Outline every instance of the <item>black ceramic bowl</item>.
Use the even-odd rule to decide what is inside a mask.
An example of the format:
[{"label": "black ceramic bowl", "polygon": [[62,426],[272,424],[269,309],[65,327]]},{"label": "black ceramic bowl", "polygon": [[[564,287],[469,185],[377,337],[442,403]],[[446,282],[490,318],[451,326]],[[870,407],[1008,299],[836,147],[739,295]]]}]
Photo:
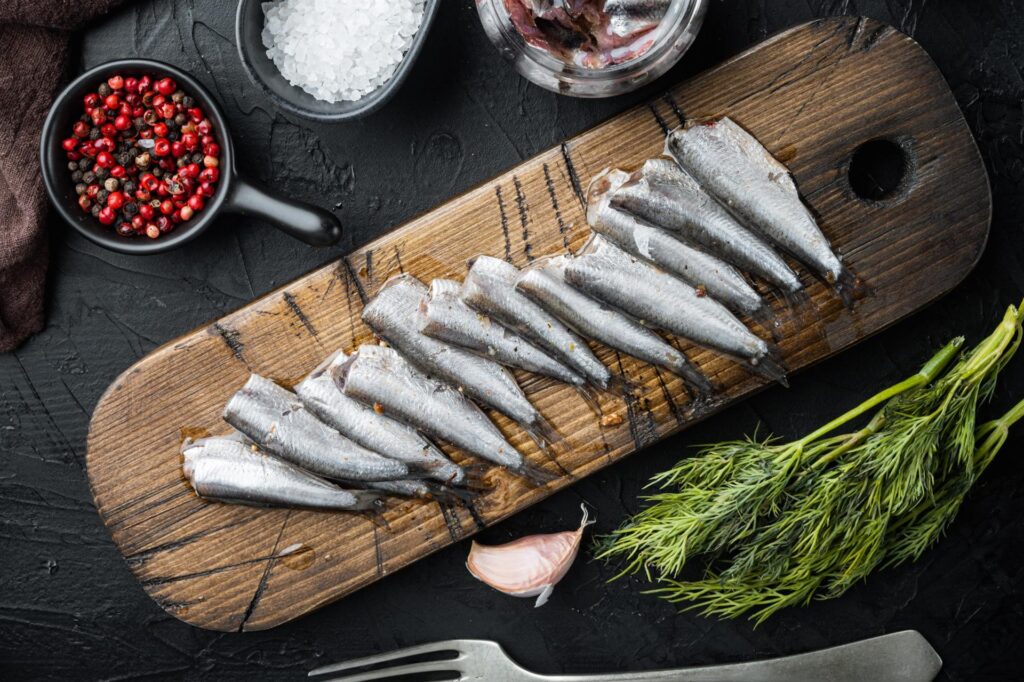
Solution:
[{"label": "black ceramic bowl", "polygon": [[[221,211],[248,215],[265,221],[301,240],[314,245],[334,244],[341,237],[341,224],[333,214],[321,208],[276,196],[238,176],[232,142],[227,123],[217,103],[198,81],[179,69],[161,62],[142,59],[125,59],[106,63],[89,70],[77,78],[60,93],[51,108],[43,127],[40,145],[41,170],[48,194],[60,215],[85,237],[111,250],[133,254],[150,254],[170,250],[193,239],[206,229]],[[73,124],[83,114],[83,96],[114,74],[133,76],[149,74],[157,79],[170,75],[204,110],[214,125],[213,134],[221,148],[220,173],[215,194],[193,220],[178,224],[174,230],[157,238],[118,236],[112,226],[106,226],[79,208],[73,182],[68,171],[66,154],[60,142],[70,135]]]},{"label": "black ceramic bowl", "polygon": [[390,80],[375,91],[357,101],[331,103],[317,99],[302,89],[292,85],[282,76],[277,67],[267,55],[262,39],[264,23],[263,0],[239,0],[236,18],[236,42],[241,60],[250,78],[276,106],[286,111],[308,119],[323,122],[336,122],[358,118],[377,110],[391,98],[405,79],[421,49],[442,0],[426,0],[422,23],[415,35],[412,43]]}]

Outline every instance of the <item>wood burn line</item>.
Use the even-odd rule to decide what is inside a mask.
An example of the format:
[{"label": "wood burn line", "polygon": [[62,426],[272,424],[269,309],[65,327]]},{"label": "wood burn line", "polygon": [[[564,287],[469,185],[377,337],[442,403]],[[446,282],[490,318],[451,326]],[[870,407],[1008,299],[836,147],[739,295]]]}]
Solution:
[{"label": "wood burn line", "polygon": [[506,212],[504,201],[500,185],[495,185],[495,195],[497,200],[500,219],[500,227],[504,241],[504,260],[512,264],[511,249],[511,242],[509,230],[508,219]]},{"label": "wood burn line", "polygon": [[298,303],[294,296],[290,292],[284,291],[283,298],[288,307],[297,318],[309,334],[315,338],[317,337],[317,331]]},{"label": "wood burn line", "polygon": [[291,516],[292,510],[288,509],[279,532],[272,548],[270,557],[255,591],[247,607],[242,616],[237,631],[243,633],[245,625],[255,610],[269,581],[270,574],[273,567],[278,556],[278,548]]},{"label": "wood burn line", "polygon": [[572,160],[568,144],[563,142],[560,146],[561,155],[563,159],[569,178],[572,189],[580,204],[581,208],[586,209],[586,201],[575,166]]},{"label": "wood burn line", "polygon": [[528,206],[524,192],[520,181],[517,175],[513,174],[512,178],[515,191],[517,210],[521,226],[522,232],[523,249],[527,262],[531,262],[535,259],[532,253],[532,246],[530,242],[528,208]]},{"label": "wood burn line", "polygon": [[567,251],[570,251],[570,244],[568,236],[568,229],[563,218],[558,202],[554,186],[550,174],[548,163],[543,163],[542,168],[548,195],[555,214],[557,226],[562,240],[563,246]]}]

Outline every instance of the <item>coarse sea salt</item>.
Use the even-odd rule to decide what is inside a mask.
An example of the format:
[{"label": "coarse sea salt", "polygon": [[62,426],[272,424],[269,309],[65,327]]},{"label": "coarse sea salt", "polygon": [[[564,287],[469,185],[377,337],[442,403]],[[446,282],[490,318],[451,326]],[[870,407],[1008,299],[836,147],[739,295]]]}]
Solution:
[{"label": "coarse sea salt", "polygon": [[288,82],[327,102],[356,101],[384,85],[393,75],[410,47],[423,19],[425,0],[277,0],[261,4],[265,17],[262,39],[268,55]]}]

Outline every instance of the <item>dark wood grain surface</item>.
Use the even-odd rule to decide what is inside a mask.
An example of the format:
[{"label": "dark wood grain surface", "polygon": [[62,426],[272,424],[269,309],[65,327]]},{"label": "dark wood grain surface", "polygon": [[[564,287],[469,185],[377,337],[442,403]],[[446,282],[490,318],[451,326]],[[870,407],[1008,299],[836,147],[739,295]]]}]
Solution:
[{"label": "dark wood grain surface", "polygon": [[[824,19],[789,30],[740,56],[530,160],[345,257],[151,353],[115,381],[97,406],[90,427],[86,466],[97,507],[118,546],[148,593],[173,615],[202,628],[237,631],[269,628],[344,596],[515,513],[558,490],[724,408],[765,385],[725,357],[676,341],[719,389],[712,404],[691,404],[678,377],[596,345],[599,357],[638,389],[601,399],[604,413],[619,416],[618,425],[605,425],[570,387],[521,372],[519,378],[529,398],[568,440],[556,460],[564,475],[539,488],[499,470],[485,477],[492,489],[464,509],[421,500],[397,503],[385,513],[386,529],[359,515],[290,510],[262,510],[200,501],[181,477],[179,447],[185,435],[230,432],[220,417],[225,403],[253,371],[291,385],[337,348],[350,352],[373,336],[360,319],[363,305],[387,278],[403,272],[423,279],[461,277],[468,259],[482,252],[521,266],[541,257],[578,249],[588,234],[580,188],[610,164],[632,168],[661,152],[665,131],[685,120],[730,115],[787,163],[827,236],[851,269],[868,282],[872,293],[847,310],[823,285],[806,276],[811,309],[793,316],[777,301],[783,362],[794,371],[837,353],[918,310],[960,282],[975,264],[987,239],[991,210],[988,180],[975,144],[945,81],[923,49],[893,27],[865,18]],[[907,153],[907,178],[883,201],[868,201],[856,195],[848,177],[851,159],[865,142],[897,140]],[[493,415],[510,440],[542,468],[546,459],[519,428]]]},{"label": "dark wood grain surface", "polygon": [[[795,435],[914,369],[932,348],[957,332],[979,339],[1024,288],[1020,215],[1024,207],[1023,8],[1014,0],[967,2],[868,0],[854,2],[714,0],[698,43],[674,71],[647,90],[611,100],[584,101],[558,97],[523,83],[498,57],[480,31],[471,2],[444,3],[422,59],[394,102],[370,119],[341,126],[318,126],[280,116],[254,93],[241,70],[233,43],[233,2],[136,2],[83,34],[78,69],[133,53],[169,61],[194,73],[218,96],[239,138],[240,162],[259,179],[334,209],[350,228],[345,242],[330,250],[311,250],[258,223],[226,218],[192,248],[144,260],[106,253],[52,221],[53,255],[47,330],[13,354],[0,356],[0,668],[5,679],[206,679],[301,678],[313,665],[440,638],[470,636],[496,638],[522,662],[541,672],[615,671],[734,660],[797,652],[909,627],[920,629],[944,657],[943,680],[1015,679],[1020,669],[1023,509],[1020,496],[1021,470],[1013,456],[1000,458],[974,492],[946,539],[917,564],[877,574],[841,599],[783,612],[761,627],[685,614],[642,593],[642,579],[605,583],[615,571],[583,556],[544,609],[510,599],[475,582],[464,570],[465,544],[444,550],[309,616],[268,631],[234,634],[198,630],[165,613],[148,597],[113,545],[92,504],[83,468],[87,421],[102,392],[129,364],[168,340],[231,311],[544,150],[787,26],[819,16],[867,13],[914,36],[927,49],[952,87],[991,174],[995,210],[990,242],[978,267],[941,302],[795,379],[790,389],[772,388],[686,432],[595,474],[479,535],[488,543],[575,526],[581,500],[596,508],[601,533],[638,508],[642,483],[687,451],[687,446],[753,431]],[[987,415],[1004,408],[1024,390],[1024,367],[1012,364]],[[1019,452],[1024,440],[1015,433],[1005,453]]]}]

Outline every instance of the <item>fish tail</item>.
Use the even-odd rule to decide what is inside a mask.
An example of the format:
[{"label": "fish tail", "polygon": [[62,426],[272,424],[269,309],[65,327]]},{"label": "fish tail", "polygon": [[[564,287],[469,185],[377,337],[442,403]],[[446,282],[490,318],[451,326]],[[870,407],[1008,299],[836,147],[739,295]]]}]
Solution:
[{"label": "fish tail", "polygon": [[771,351],[762,357],[755,360],[751,360],[746,363],[747,368],[755,374],[776,382],[787,388],[789,387],[787,376],[787,371],[783,364],[777,358],[777,352]]},{"label": "fish tail", "polygon": [[608,382],[608,385],[602,389],[616,396],[620,396],[633,392],[637,389],[637,385],[621,375],[612,375]]},{"label": "fish tail", "polygon": [[799,311],[809,305],[810,301],[810,297],[805,288],[801,288],[796,290],[780,289],[778,291],[781,298],[790,309],[794,311]]},{"label": "fish tail", "polygon": [[707,399],[715,392],[715,388],[711,381],[694,365],[688,361],[685,360],[672,369],[681,377],[688,391],[694,399],[701,401]]},{"label": "fish tail", "polygon": [[556,458],[559,448],[555,447],[564,443],[564,438],[547,419],[538,413],[538,417],[532,428],[525,429],[538,447],[553,464],[559,468],[563,475],[571,475]]},{"label": "fish tail", "polygon": [[838,276],[831,284],[832,289],[841,300],[846,308],[852,309],[854,302],[870,294],[872,289],[864,282],[857,277],[853,272],[843,265],[840,270]]},{"label": "fish tail", "polygon": [[368,519],[375,527],[379,527],[388,530],[390,526],[384,515],[386,505],[384,500],[377,496],[377,499],[373,502],[371,507],[360,511],[358,513]]},{"label": "fish tail", "polygon": [[459,483],[447,482],[447,487],[455,487],[477,493],[484,493],[494,488],[487,480],[487,475],[494,468],[492,464],[475,463],[461,466],[465,474]]},{"label": "fish tail", "polygon": [[561,478],[561,474],[556,474],[524,462],[524,463],[517,468],[509,470],[522,476],[535,485],[542,486],[554,480]]},{"label": "fish tail", "polygon": [[592,387],[583,385],[578,385],[574,387],[587,405],[598,417],[603,416],[603,410],[598,400],[596,392]]},{"label": "fish tail", "polygon": [[542,415],[538,412],[535,421],[531,425],[522,427],[528,434],[535,443],[542,451],[549,452],[555,449],[554,446],[562,442],[564,438],[562,434]]},{"label": "fish tail", "polygon": [[781,325],[780,321],[770,306],[766,302],[762,300],[760,305],[752,311],[748,311],[749,317],[757,324],[764,329],[769,332],[773,340],[777,342],[781,339]]},{"label": "fish tail", "polygon": [[481,490],[459,487],[460,488],[452,487],[437,483],[426,483],[434,499],[439,502],[452,504],[457,503],[463,503],[472,501],[483,491]]}]

